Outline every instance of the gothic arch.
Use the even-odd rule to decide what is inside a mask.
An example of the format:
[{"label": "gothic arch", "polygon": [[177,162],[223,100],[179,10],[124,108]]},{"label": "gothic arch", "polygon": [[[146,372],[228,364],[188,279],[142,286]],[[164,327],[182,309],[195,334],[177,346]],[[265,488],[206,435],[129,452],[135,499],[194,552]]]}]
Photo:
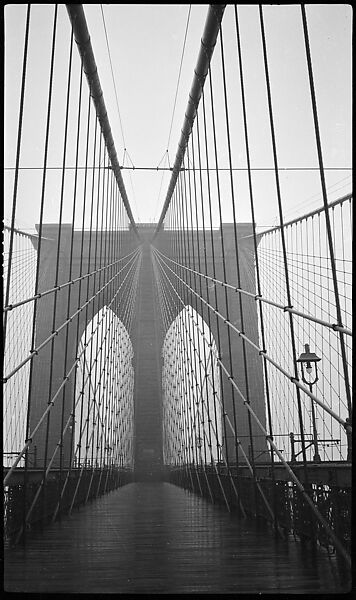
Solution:
[{"label": "gothic arch", "polygon": [[192,462],[196,460],[211,463],[221,460],[223,441],[220,375],[217,360],[217,347],[211,331],[206,323],[192,306],[187,305],[180,312],[170,326],[165,337],[162,350],[163,363],[162,370],[163,434],[163,451],[165,464],[179,464]]},{"label": "gothic arch", "polygon": [[[74,463],[78,465],[95,463],[102,460],[106,463],[128,468],[133,467],[133,419],[134,415],[133,402],[134,372],[132,364],[133,352],[132,342],[126,328],[111,309],[105,306],[96,313],[88,325],[79,342],[78,353],[80,357],[74,394],[76,401],[74,423]],[[100,367],[96,369],[100,358]],[[94,377],[88,377],[93,372]]]}]

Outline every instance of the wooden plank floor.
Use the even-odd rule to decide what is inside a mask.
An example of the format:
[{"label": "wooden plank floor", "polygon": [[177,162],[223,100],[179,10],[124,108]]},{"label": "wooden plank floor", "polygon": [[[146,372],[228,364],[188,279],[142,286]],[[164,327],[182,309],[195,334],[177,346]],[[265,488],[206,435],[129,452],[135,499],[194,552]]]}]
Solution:
[{"label": "wooden plank floor", "polygon": [[107,495],[49,527],[44,533],[29,541],[26,548],[9,549],[5,555],[5,589],[12,592],[113,593],[220,593],[264,592],[277,593],[317,593],[342,591],[334,560],[320,551],[314,557],[303,549],[299,543],[282,541],[276,542],[270,532],[257,529],[253,523],[244,521],[186,491],[167,483],[133,483]]}]

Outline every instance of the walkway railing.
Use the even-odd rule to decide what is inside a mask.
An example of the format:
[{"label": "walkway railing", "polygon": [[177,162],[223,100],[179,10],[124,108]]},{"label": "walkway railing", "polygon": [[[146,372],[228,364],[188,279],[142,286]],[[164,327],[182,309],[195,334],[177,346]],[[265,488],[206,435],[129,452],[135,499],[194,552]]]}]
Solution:
[{"label": "walkway railing", "polygon": [[[258,9],[258,32],[266,94],[264,131],[271,145],[271,176],[265,201],[276,207],[278,225],[261,233],[256,220],[261,194],[252,160],[251,123],[254,116],[247,99],[257,109],[246,88],[247,54],[240,31],[240,9],[235,6],[210,5],[170,184],[152,247],[164,338],[163,349],[163,404],[164,456],[168,479],[224,503],[229,510],[237,505],[242,513],[265,517],[279,531],[289,531],[335,549],[349,563],[350,490],[327,483],[316,467],[324,462],[351,461],[351,201],[351,194],[331,204],[328,199],[322,155],[306,14],[302,4],[299,15],[308,83],[306,92],[313,117],[311,138],[316,148],[322,200],[321,209],[287,223],[279,161],[264,6]],[[232,61],[231,28],[234,24],[235,57]],[[245,181],[237,178],[240,170],[245,172]],[[239,169],[242,154],[246,167]],[[225,27],[229,32],[228,43],[224,36]],[[230,13],[225,26],[224,11]],[[282,466],[286,475],[280,476]]]}]

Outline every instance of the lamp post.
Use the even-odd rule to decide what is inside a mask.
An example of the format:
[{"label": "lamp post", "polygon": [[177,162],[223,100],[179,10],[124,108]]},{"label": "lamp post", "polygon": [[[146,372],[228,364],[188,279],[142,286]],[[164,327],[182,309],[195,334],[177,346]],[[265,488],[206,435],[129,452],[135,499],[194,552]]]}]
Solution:
[{"label": "lamp post", "polygon": [[[301,363],[301,367],[302,381],[309,386],[310,391],[312,394],[312,387],[319,380],[318,373],[317,364],[321,359],[314,353],[310,351],[309,344],[305,344],[305,352],[301,353],[300,357],[297,360],[297,362]],[[321,463],[321,459],[318,450],[317,430],[316,425],[315,409],[313,400],[311,397],[312,428],[313,426],[313,436],[314,454],[313,461],[317,463]],[[312,381],[311,378],[314,368],[315,370],[315,375]],[[305,372],[306,371],[309,377],[307,380]],[[304,364],[305,366],[305,371],[304,370]]]},{"label": "lamp post", "polygon": [[196,441],[196,445],[198,449],[199,455],[199,465],[201,469],[202,467],[203,462],[202,457],[201,449],[202,447],[202,443],[203,441],[201,436],[197,436]]}]

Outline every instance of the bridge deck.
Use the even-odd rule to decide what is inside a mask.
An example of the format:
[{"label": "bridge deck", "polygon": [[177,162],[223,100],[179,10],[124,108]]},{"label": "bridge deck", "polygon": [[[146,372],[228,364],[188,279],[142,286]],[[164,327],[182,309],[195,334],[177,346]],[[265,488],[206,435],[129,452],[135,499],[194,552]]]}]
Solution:
[{"label": "bridge deck", "polygon": [[341,591],[341,584],[334,559],[319,550],[314,556],[295,541],[275,541],[271,533],[249,521],[244,521],[190,493],[167,483],[132,483],[73,513],[71,517],[65,517],[28,542],[26,547],[7,550],[5,558],[5,587],[6,591],[94,593],[177,593],[306,592],[313,593]]}]

